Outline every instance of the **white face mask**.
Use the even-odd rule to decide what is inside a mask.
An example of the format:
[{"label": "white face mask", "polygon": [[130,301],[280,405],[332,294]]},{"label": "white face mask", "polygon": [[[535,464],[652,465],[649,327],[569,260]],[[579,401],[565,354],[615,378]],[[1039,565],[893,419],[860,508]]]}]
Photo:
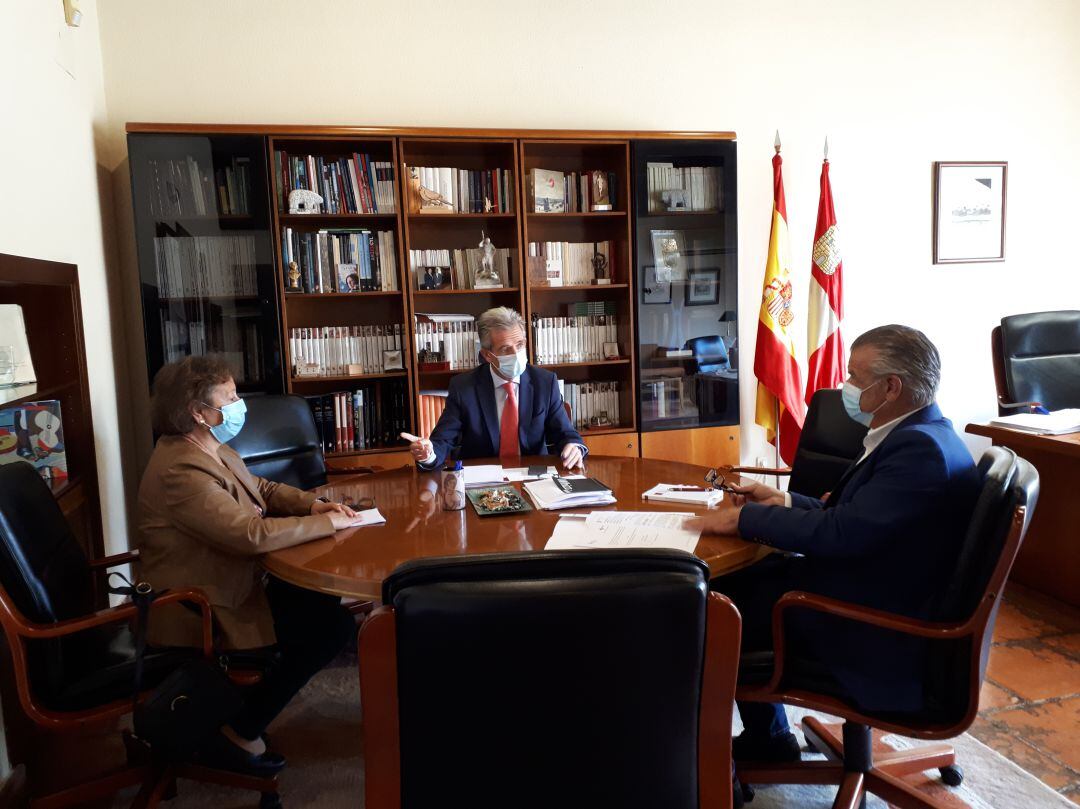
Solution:
[{"label": "white face mask", "polygon": [[527,363],[527,355],[525,349],[520,349],[513,355],[504,356],[500,355],[496,357],[500,374],[504,377],[511,380],[517,379],[525,370]]}]

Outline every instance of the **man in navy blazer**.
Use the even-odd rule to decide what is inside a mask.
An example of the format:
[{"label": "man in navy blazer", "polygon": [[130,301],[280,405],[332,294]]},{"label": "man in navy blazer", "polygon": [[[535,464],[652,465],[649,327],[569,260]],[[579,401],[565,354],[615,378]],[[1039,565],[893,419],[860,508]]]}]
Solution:
[{"label": "man in navy blazer", "polygon": [[[735,506],[703,520],[706,532],[741,536],[799,556],[776,554],[745,570],[713,581],[713,588],[732,597],[743,616],[743,651],[759,651],[772,648],[771,608],[786,591],[802,590],[916,618],[928,618],[954,564],[982,484],[970,454],[934,401],[940,375],[940,358],[934,345],[918,330],[894,325],[872,329],[853,342],[843,400],[849,416],[870,428],[864,440],[864,451],[831,492],[820,500],[758,484],[736,487]],[[910,711],[922,708],[923,650],[922,642],[888,638],[846,621],[803,612],[786,628],[801,657],[820,660],[855,702],[870,710]],[[739,703],[745,731],[735,742],[734,755],[741,760],[793,760],[801,755],[781,705]],[[872,676],[865,676],[867,658],[874,661]]]},{"label": "man in navy blazer", "polygon": [[495,457],[514,459],[523,455],[545,455],[549,444],[555,446],[566,468],[581,467],[587,448],[567,416],[555,373],[527,364],[525,323],[519,313],[507,307],[497,307],[482,314],[477,320],[477,330],[485,363],[469,373],[457,376],[450,384],[445,408],[429,440],[402,434],[412,441],[410,451],[422,470],[439,468],[449,456],[457,459]]}]

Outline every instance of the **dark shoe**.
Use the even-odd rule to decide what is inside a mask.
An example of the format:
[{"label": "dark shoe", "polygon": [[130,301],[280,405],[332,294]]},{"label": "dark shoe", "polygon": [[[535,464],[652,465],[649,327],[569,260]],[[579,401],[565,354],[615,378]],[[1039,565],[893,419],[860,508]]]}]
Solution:
[{"label": "dark shoe", "polygon": [[286,763],[284,756],[269,750],[262,754],[252,754],[235,744],[219,732],[213,735],[200,749],[197,756],[198,762],[208,767],[215,768],[257,777],[273,777],[283,769]]},{"label": "dark shoe", "polygon": [[796,736],[790,732],[775,737],[749,736],[745,731],[733,740],[732,751],[734,761],[777,763],[798,762],[801,758],[801,750]]}]

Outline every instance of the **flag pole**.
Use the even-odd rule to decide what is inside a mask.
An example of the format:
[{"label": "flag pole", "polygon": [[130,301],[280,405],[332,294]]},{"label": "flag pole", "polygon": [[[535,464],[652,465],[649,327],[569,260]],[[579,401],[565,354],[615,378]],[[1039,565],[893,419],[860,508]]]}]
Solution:
[{"label": "flag pole", "polygon": [[[780,426],[780,405],[778,396],[774,396],[775,437],[774,452],[774,469],[780,469],[780,443],[781,439]],[[781,151],[781,141],[778,128],[776,129],[774,143],[775,152],[778,156]],[[779,488],[779,474],[774,475],[775,488]]]}]

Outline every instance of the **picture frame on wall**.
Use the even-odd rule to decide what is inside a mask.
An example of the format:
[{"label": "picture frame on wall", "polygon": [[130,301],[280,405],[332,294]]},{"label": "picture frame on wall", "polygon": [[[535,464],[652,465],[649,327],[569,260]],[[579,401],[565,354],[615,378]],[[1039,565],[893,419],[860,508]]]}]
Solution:
[{"label": "picture frame on wall", "polygon": [[685,305],[692,306],[718,305],[719,301],[719,269],[691,269],[689,273],[688,281],[685,288]]},{"label": "picture frame on wall", "polygon": [[1004,261],[1005,256],[1005,241],[1007,161],[977,162],[937,161],[933,169],[933,263],[938,264]]},{"label": "picture frame on wall", "polygon": [[644,267],[642,283],[642,304],[671,304],[671,281],[659,281],[656,276],[655,267],[650,265]]}]

